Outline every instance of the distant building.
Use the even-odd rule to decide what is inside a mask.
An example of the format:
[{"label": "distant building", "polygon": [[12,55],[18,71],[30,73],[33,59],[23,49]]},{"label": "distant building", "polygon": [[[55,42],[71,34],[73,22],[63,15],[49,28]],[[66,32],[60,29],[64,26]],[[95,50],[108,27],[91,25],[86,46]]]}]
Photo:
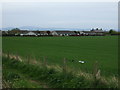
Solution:
[{"label": "distant building", "polygon": [[37,36],[37,34],[31,31],[25,34],[22,35],[33,36]]},{"label": "distant building", "polygon": [[2,36],[7,36],[8,35],[8,31],[2,31]]},{"label": "distant building", "polygon": [[83,31],[84,33],[84,35],[93,36],[103,36],[105,32],[102,30],[93,30],[89,31]]},{"label": "distant building", "polygon": [[73,31],[53,31],[52,30],[51,35],[56,36],[70,36],[75,35],[77,34]]},{"label": "distant building", "polygon": [[20,34],[20,36],[37,36],[37,34],[31,31],[29,32],[25,32]]},{"label": "distant building", "polygon": [[39,35],[44,36],[48,35],[47,31],[39,31]]},{"label": "distant building", "polygon": [[105,32],[102,30],[92,30],[90,31],[96,35],[104,35]]},{"label": "distant building", "polygon": [[6,31],[2,31],[2,35],[5,36],[101,36],[105,35],[106,32],[100,29],[101,30],[97,29],[97,30],[92,29],[91,31],[65,31],[67,30],[63,31],[64,30],[60,31],[61,30],[57,31],[37,31],[39,30],[35,31],[21,30],[13,30],[9,31],[11,30]]},{"label": "distant building", "polygon": [[55,31],[51,31],[50,35],[54,36],[58,36],[58,33]]}]

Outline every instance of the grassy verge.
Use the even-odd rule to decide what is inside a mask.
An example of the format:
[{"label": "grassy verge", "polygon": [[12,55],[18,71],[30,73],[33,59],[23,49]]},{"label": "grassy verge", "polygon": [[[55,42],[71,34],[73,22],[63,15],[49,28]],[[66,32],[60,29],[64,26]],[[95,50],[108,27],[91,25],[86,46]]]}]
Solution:
[{"label": "grassy verge", "polygon": [[87,76],[91,79],[88,79],[86,78],[84,73],[83,73],[84,75],[83,76],[81,71],[81,75],[76,75],[72,72],[68,71],[65,71],[65,70],[61,72],[58,71],[54,68],[49,68],[45,66],[39,65],[34,65],[23,62],[17,61],[19,60],[12,59],[5,57],[3,57],[3,83],[4,87],[15,88],[45,88],[41,86],[40,87],[41,82],[46,84],[48,85],[42,85],[45,86],[49,86],[49,88],[117,88],[118,86],[112,80],[109,83],[104,80],[100,78],[99,79],[99,74],[98,72],[95,76],[97,77],[91,76]]},{"label": "grassy verge", "polygon": [[6,60],[4,57],[3,59],[3,88],[43,88],[41,84],[40,86],[40,83],[36,82],[30,78],[26,75],[22,73],[15,68],[11,67],[12,62],[10,65],[9,61],[7,62],[5,62],[9,59]]}]

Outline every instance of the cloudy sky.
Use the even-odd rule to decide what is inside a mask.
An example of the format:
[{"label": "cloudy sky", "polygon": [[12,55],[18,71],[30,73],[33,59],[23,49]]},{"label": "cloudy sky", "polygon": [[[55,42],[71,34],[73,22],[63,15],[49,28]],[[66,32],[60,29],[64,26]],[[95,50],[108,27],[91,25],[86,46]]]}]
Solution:
[{"label": "cloudy sky", "polygon": [[84,29],[91,28],[97,28],[95,27],[106,29],[117,29],[118,25],[118,3],[116,2],[89,2],[91,3],[85,2],[31,2],[33,3],[27,2],[14,2],[10,3],[3,3],[2,6],[2,24],[4,28],[7,27],[13,27],[30,26],[34,26],[44,28],[80,28]]}]

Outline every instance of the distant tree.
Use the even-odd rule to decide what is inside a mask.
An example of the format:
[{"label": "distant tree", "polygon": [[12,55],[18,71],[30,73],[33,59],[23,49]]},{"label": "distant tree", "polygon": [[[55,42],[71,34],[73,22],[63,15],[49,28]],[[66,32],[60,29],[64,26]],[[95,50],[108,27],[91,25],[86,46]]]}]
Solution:
[{"label": "distant tree", "polygon": [[97,27],[96,30],[99,30]]},{"label": "distant tree", "polygon": [[76,33],[77,33],[77,31],[73,31]]},{"label": "distant tree", "polygon": [[77,34],[75,35],[80,34],[78,31],[74,31],[74,33]]},{"label": "distant tree", "polygon": [[10,31],[20,31],[20,29],[18,28],[14,28]]},{"label": "distant tree", "polygon": [[80,31],[78,31],[78,34],[80,34]]},{"label": "distant tree", "polygon": [[102,29],[103,28],[99,29],[102,30]]},{"label": "distant tree", "polygon": [[109,34],[118,34],[120,33],[112,29],[110,29],[109,32]]},{"label": "distant tree", "polygon": [[91,31],[94,31],[94,29],[93,27]]},{"label": "distant tree", "polygon": [[20,33],[20,29],[18,28],[14,28],[10,31],[8,32],[11,34],[19,34]]},{"label": "distant tree", "polygon": [[47,31],[48,35],[50,35],[50,31]]},{"label": "distant tree", "polygon": [[111,34],[117,32],[112,29],[110,29],[109,32]]}]

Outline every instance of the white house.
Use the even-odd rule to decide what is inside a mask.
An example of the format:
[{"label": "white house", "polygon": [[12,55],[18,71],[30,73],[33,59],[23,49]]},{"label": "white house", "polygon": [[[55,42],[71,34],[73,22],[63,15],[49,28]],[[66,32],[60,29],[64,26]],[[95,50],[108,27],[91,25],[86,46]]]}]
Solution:
[{"label": "white house", "polygon": [[22,36],[26,36],[24,35],[29,36],[37,36],[37,34],[33,32],[29,31],[31,32],[19,34]]},{"label": "white house", "polygon": [[56,36],[65,36],[76,35],[74,31],[53,31],[52,30],[51,35]]},{"label": "white house", "polygon": [[56,36],[59,34],[55,31],[53,31],[52,30],[51,35]]}]

